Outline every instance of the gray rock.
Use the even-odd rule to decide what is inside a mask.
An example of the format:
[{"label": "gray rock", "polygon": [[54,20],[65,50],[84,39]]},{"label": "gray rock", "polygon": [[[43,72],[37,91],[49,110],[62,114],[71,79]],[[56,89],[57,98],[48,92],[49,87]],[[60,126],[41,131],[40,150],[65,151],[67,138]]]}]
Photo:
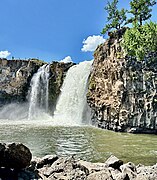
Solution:
[{"label": "gray rock", "polygon": [[94,172],[106,169],[107,167],[105,163],[93,163],[81,160],[78,162],[77,163],[77,167],[78,167],[83,170],[86,174],[87,175]]},{"label": "gray rock", "polygon": [[[43,174],[44,176],[48,177],[55,172],[59,172],[59,169],[55,169],[55,171],[53,168],[49,167],[50,168],[46,168]],[[63,171],[63,170],[62,169],[62,171]]]},{"label": "gray rock", "polygon": [[45,179],[49,179],[53,180],[54,179],[71,180],[81,180],[86,179],[86,174],[81,167],[77,165],[76,161],[73,157],[65,158],[62,157],[58,159],[53,163],[48,165],[43,166],[42,168],[38,169],[39,171],[39,175]]},{"label": "gray rock", "polygon": [[122,164],[123,166],[123,161],[118,159],[118,158],[112,155],[106,160],[105,164],[106,163],[108,167],[111,167],[115,169],[119,169]]},{"label": "gray rock", "polygon": [[121,171],[122,171],[127,168],[131,169],[134,173],[135,172],[137,171],[135,164],[131,162],[129,162],[121,166],[120,167]]},{"label": "gray rock", "polygon": [[102,171],[96,172],[95,172],[91,174],[87,177],[87,180],[113,180],[112,176],[109,170],[107,170],[107,169]]},{"label": "gray rock", "polygon": [[121,166],[120,167],[120,168],[122,172],[123,176],[128,176],[129,179],[136,179],[137,176],[136,167],[133,163],[129,162]]},{"label": "gray rock", "polygon": [[[110,171],[113,178],[114,179],[118,180],[122,180],[120,178],[122,174],[119,170],[109,167],[108,170]],[[120,179],[118,179],[118,178],[119,178]]]},{"label": "gray rock", "polygon": [[[42,158],[35,158],[31,161],[31,155],[32,156],[30,151],[27,147],[22,144],[17,144],[13,143],[8,145],[0,143],[0,162],[1,166],[0,171],[0,179],[4,179],[15,180],[15,179],[22,180],[57,180],[55,179],[62,180],[157,180],[157,164],[153,166],[145,166],[141,165],[135,166],[133,163],[129,162],[125,164],[115,156],[110,156],[105,163],[94,163],[78,160],[73,157],[59,157],[51,155],[48,155]],[[30,160],[32,164],[28,167],[27,167],[30,163]]]},{"label": "gray rock", "polygon": [[131,180],[128,175],[128,174],[119,173],[114,179],[117,180]]},{"label": "gray rock", "polygon": [[4,156],[5,148],[5,144],[0,143],[0,166],[2,167],[4,163],[4,159],[5,161]]},{"label": "gray rock", "polygon": [[[151,57],[146,57],[143,61],[139,61],[136,57],[128,57],[124,50],[120,45],[123,38],[119,39],[115,37],[110,36],[104,43],[98,46],[94,53],[94,58],[92,72],[91,70],[88,86],[87,101],[92,111],[91,120],[92,118],[92,124],[100,128],[116,131],[126,131],[130,128],[130,132],[137,133],[157,133],[156,123],[155,123],[157,111],[157,100],[156,96],[157,86],[156,87],[157,72],[156,74],[157,65],[156,61],[152,61]],[[157,54],[156,52],[152,57],[156,58]]]},{"label": "gray rock", "polygon": [[[9,168],[17,169],[21,169],[26,167],[30,165],[30,160],[31,162],[32,155],[29,149],[24,145],[20,143],[10,143],[12,144],[5,145],[5,151],[4,148],[1,148],[2,152],[4,151],[4,156],[1,156],[1,163],[0,161],[1,166]],[[3,147],[3,145],[0,146]]]},{"label": "gray rock", "polygon": [[[23,103],[27,102],[27,97],[30,86],[30,82],[32,77],[43,64],[45,64],[44,62],[37,59],[21,60],[13,60],[1,59],[0,57],[0,107],[2,107],[11,103]],[[61,86],[66,73],[70,67],[74,65],[74,63],[68,63],[52,62],[50,66],[49,88],[49,110],[53,111],[54,107],[59,95]],[[1,117],[0,118],[5,119],[12,119],[8,113],[1,115]],[[16,115],[15,118],[17,118]],[[20,118],[21,119],[24,117]]]},{"label": "gray rock", "polygon": [[146,180],[144,179],[149,180],[156,180],[157,178],[157,164],[153,166],[138,166],[137,169],[137,179],[135,180]]},{"label": "gray rock", "polygon": [[41,168],[45,165],[52,165],[58,158],[58,156],[54,155],[48,155],[44,156],[41,160],[38,161],[36,166],[38,167],[36,168]]}]

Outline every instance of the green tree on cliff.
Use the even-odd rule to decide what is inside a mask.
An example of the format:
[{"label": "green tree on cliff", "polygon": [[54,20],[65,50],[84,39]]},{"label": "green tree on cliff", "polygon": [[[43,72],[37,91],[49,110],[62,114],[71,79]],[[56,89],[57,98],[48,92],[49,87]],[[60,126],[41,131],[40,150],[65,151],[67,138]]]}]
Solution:
[{"label": "green tree on cliff", "polygon": [[117,6],[118,0],[113,0],[113,2],[109,3],[111,2],[108,2],[106,7],[105,8],[106,12],[107,10],[108,15],[107,19],[107,23],[103,29],[101,33],[104,34],[108,31],[112,29],[116,29],[116,30],[120,29],[122,25],[123,25],[126,20],[126,10],[124,8],[120,10],[118,10]]},{"label": "green tree on cliff", "polygon": [[146,23],[142,26],[134,27],[130,29],[129,30],[128,28],[123,37],[123,42],[122,44],[124,48],[128,55],[132,57],[136,57],[137,59],[143,61],[148,55],[152,56],[151,60],[153,61],[154,59],[152,55],[151,54],[157,52],[157,24],[152,22],[149,23]]},{"label": "green tree on cliff", "polygon": [[130,3],[130,9],[131,7],[130,11],[127,11],[133,15],[130,19],[128,19],[126,24],[131,23],[137,24],[141,26],[143,23],[143,21],[145,21],[149,19],[152,15],[151,14],[152,8],[150,8],[156,4],[156,1],[154,0],[132,0]]}]

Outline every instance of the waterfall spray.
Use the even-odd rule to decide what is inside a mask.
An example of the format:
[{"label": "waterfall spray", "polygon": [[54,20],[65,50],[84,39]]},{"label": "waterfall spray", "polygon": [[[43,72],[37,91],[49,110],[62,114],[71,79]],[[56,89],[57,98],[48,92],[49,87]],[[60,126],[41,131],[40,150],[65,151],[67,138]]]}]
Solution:
[{"label": "waterfall spray", "polygon": [[49,65],[46,64],[39,68],[39,69],[36,74],[32,77],[31,84],[31,89],[29,97],[29,108],[28,119],[30,120],[35,118],[42,112],[48,112],[48,106],[49,88],[49,75],[50,65]]},{"label": "waterfall spray", "polygon": [[87,118],[89,112],[88,110],[86,98],[87,88],[87,83],[89,75],[92,65],[92,61],[86,61],[82,62],[77,65],[71,67],[68,71],[64,80],[64,81],[63,85],[61,89],[61,93],[56,107],[56,111],[54,112],[54,116],[53,120],[55,124],[62,125],[81,125],[83,121]]}]

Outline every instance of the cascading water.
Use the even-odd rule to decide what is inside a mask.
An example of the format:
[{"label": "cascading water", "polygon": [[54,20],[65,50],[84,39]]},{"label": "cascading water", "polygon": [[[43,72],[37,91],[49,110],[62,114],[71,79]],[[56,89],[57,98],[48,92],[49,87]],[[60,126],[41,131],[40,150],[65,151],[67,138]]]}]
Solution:
[{"label": "cascading water", "polygon": [[29,107],[28,118],[29,120],[37,118],[41,113],[42,112],[48,113],[48,105],[49,87],[49,73],[50,65],[48,65],[46,64],[39,68],[39,69],[36,74],[35,73],[31,81],[31,89],[29,97]]},{"label": "cascading water", "polygon": [[87,83],[89,75],[92,65],[92,61],[86,61],[82,62],[77,65],[71,67],[68,71],[66,76],[61,90],[61,94],[58,101],[54,115],[53,122],[57,125],[81,125],[84,120],[87,119],[89,120],[88,115],[88,108],[86,99],[87,87]]}]

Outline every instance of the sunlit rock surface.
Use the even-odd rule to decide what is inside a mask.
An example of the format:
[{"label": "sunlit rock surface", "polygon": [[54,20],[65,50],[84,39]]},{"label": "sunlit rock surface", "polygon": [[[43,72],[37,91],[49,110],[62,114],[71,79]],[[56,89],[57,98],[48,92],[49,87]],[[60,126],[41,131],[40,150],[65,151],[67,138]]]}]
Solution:
[{"label": "sunlit rock surface", "polygon": [[38,69],[42,64],[42,63],[37,61],[19,60],[14,60],[0,59],[0,106],[13,102],[23,102],[26,100],[30,81],[33,75]]},{"label": "sunlit rock surface", "polygon": [[157,55],[152,53],[152,56],[148,57],[143,61],[137,61],[136,58],[127,57],[120,45],[122,39],[119,34],[119,38],[113,36],[104,43],[97,48],[94,54],[93,70],[90,75],[89,84],[89,88],[87,98],[88,103],[92,110],[92,122],[95,126],[107,129],[118,131],[123,131],[152,133],[156,133],[157,127],[157,92],[156,94],[157,88]]},{"label": "sunlit rock surface", "polygon": [[[0,59],[0,107],[10,103],[19,103],[28,101],[28,96],[30,89],[30,83],[33,76],[41,66],[45,64],[46,63],[37,59],[23,60],[14,60]],[[50,65],[49,89],[49,97],[48,102],[49,100],[49,109],[53,110],[52,109],[55,104],[57,99],[60,92],[60,88],[63,82],[63,80],[67,71],[73,64],[74,63],[66,63],[52,62]]]}]

